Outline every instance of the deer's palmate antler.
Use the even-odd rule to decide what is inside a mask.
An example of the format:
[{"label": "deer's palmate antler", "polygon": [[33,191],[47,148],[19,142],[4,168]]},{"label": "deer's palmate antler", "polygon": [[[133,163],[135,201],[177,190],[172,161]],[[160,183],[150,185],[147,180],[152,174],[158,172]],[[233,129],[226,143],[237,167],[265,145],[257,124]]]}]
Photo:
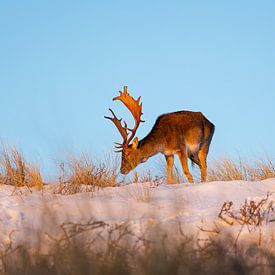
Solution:
[{"label": "deer's palmate antler", "polygon": [[[127,86],[124,86],[124,90],[123,92],[119,91],[120,95],[112,99],[115,101],[116,100],[120,100],[127,108],[131,113],[135,121],[135,125],[132,129],[127,127],[127,123],[123,120],[124,126],[122,126],[122,119],[118,119],[112,109],[109,109],[114,117],[109,117],[105,116],[105,118],[110,120],[114,123],[121,135],[123,139],[123,143],[116,143],[116,148],[119,149],[127,148],[130,143],[133,139],[138,128],[140,123],[145,121],[141,120],[142,110],[142,103],[140,103],[140,97],[136,100],[132,97],[130,95],[127,91]],[[129,138],[128,137],[129,132],[131,132],[131,134]],[[119,150],[118,152],[122,151],[123,150]]]}]

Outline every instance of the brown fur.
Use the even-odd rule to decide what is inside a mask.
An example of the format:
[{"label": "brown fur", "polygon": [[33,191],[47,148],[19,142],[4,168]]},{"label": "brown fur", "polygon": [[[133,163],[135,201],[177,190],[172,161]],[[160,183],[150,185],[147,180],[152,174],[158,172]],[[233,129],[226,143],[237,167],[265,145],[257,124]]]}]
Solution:
[{"label": "brown fur", "polygon": [[187,162],[188,158],[200,167],[201,173],[201,182],[206,181],[207,171],[207,166],[206,161],[209,148],[215,127],[201,112],[181,111],[162,115],[156,120],[155,124],[149,134],[144,138],[138,142],[138,138],[135,138],[132,144],[127,148],[123,149],[122,154],[121,173],[126,174],[136,167],[140,163],[147,161],[147,159],[156,154],[161,153],[165,155],[167,164],[168,182],[173,183],[172,169],[174,161],[174,154],[177,154],[181,163],[183,171],[189,182],[193,182],[193,178],[189,171]]}]

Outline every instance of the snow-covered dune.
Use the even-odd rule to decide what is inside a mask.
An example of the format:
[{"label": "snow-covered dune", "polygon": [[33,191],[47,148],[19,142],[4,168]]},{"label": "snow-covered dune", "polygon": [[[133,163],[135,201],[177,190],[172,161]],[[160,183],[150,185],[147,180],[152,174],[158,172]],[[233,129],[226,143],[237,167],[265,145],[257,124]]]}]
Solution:
[{"label": "snow-covered dune", "polygon": [[[193,234],[201,228],[208,229],[215,227],[229,229],[234,233],[238,232],[239,228],[238,224],[230,226],[218,217],[221,207],[225,201],[232,201],[237,211],[241,204],[247,199],[259,201],[269,193],[269,201],[275,200],[275,179],[269,179],[258,182],[233,181],[225,182],[211,182],[199,184],[155,185],[151,183],[142,183],[104,189],[90,193],[85,192],[72,195],[65,195],[53,194],[51,187],[47,187],[42,191],[19,188],[14,192],[14,188],[6,185],[0,185],[0,238],[2,246],[10,241],[10,233],[14,231],[12,238],[15,243],[26,242],[30,244],[35,241],[32,232],[41,231],[56,235],[60,234],[59,225],[65,222],[86,222],[90,219],[112,223],[130,222],[138,230],[148,224],[161,224],[163,228],[171,228],[180,222],[183,226],[185,231]],[[261,226],[261,233],[272,235],[275,230],[274,213],[270,213],[268,221]]]}]

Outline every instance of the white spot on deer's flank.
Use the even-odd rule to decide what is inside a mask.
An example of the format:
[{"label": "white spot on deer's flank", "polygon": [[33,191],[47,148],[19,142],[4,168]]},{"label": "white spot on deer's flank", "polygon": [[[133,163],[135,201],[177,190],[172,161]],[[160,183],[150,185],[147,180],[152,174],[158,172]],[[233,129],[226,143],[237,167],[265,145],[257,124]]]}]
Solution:
[{"label": "white spot on deer's flank", "polygon": [[199,148],[199,144],[187,144],[187,149],[189,153],[194,153],[198,152]]}]

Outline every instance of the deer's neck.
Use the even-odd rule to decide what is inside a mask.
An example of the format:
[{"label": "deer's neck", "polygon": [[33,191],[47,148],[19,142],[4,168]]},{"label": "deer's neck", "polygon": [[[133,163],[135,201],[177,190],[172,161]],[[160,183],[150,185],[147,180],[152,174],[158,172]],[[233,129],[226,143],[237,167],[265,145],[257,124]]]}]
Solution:
[{"label": "deer's neck", "polygon": [[161,152],[160,144],[157,143],[155,138],[153,134],[150,134],[146,136],[146,137],[139,141],[139,145],[138,148],[140,151],[140,156],[147,159],[152,156],[160,152]]}]

